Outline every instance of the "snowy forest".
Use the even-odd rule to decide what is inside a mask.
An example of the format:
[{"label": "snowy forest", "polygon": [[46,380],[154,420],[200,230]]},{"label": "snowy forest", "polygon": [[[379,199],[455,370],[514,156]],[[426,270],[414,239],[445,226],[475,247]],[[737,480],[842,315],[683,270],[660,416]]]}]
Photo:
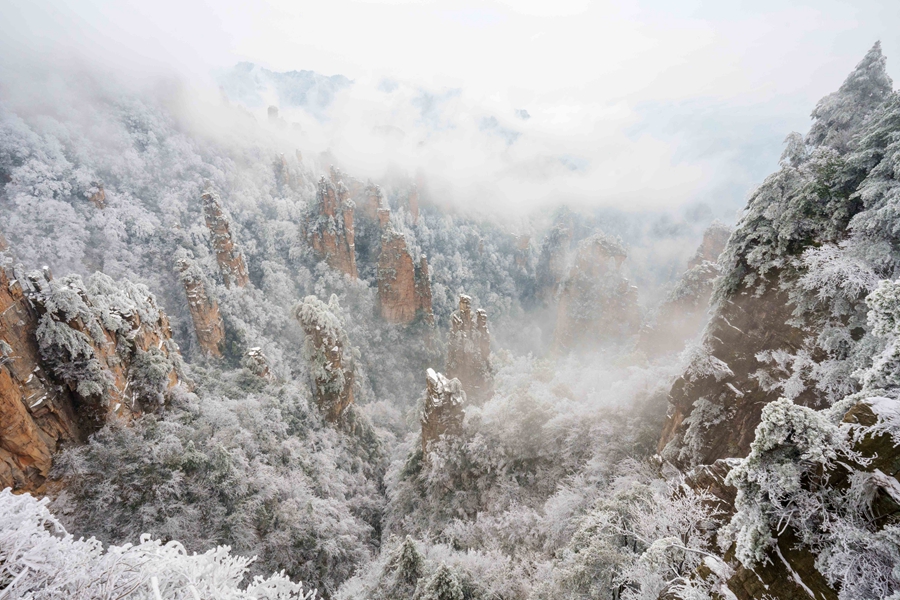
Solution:
[{"label": "snowy forest", "polygon": [[291,78],[244,63],[220,76],[221,98],[200,106],[178,84],[154,94],[133,93],[110,78],[49,73],[26,86],[0,85],[0,598],[432,600],[633,600],[900,599],[900,104],[877,42],[840,86],[813,106],[808,132],[786,134],[779,168],[761,182],[731,222],[706,208],[676,211],[555,206],[503,217],[447,203],[429,174],[399,164],[378,177],[358,176],[337,151],[297,141],[296,128],[273,104],[262,117],[247,106],[254,85],[313,86],[315,112],[349,79]]}]

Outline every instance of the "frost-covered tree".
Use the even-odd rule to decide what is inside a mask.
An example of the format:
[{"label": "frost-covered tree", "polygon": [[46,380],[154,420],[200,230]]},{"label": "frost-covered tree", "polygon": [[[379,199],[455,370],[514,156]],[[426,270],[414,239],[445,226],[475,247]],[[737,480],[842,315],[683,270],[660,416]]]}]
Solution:
[{"label": "frost-covered tree", "polygon": [[70,529],[95,536],[105,543],[121,543],[147,532],[162,539],[179,539],[190,552],[226,544],[241,554],[259,557],[250,567],[254,574],[284,570],[289,576],[308,582],[329,595],[362,564],[371,558],[382,509],[378,455],[367,447],[377,441],[365,439],[366,445],[325,425],[304,386],[266,382],[248,371],[240,370],[229,374],[194,372],[198,395],[182,394],[163,414],[146,416],[128,428],[114,422],[97,432],[85,446],[71,447],[56,459],[53,476],[62,482],[65,490],[53,503]]},{"label": "frost-covered tree", "polygon": [[303,586],[278,573],[266,578],[258,576],[244,584],[248,567],[255,559],[232,555],[229,547],[221,546],[202,553],[188,553],[180,542],[174,540],[166,542],[141,534],[139,544],[112,545],[106,548],[95,538],[76,540],[47,508],[48,499],[37,500],[29,494],[13,495],[10,489],[0,491],[0,582],[4,596],[40,600],[65,597],[75,600],[119,599],[150,600],[165,598],[190,600],[200,597],[239,599],[313,600],[317,591],[305,591]]},{"label": "frost-covered tree", "polygon": [[826,145],[841,150],[847,149],[855,129],[892,93],[892,81],[886,70],[886,59],[882,54],[880,41],[875,43],[862,60],[837,91],[821,99],[812,113],[813,123],[807,136],[807,143],[814,146]]},{"label": "frost-covered tree", "polygon": [[464,593],[461,585],[456,575],[447,565],[442,563],[425,585],[420,593],[416,597],[422,600],[464,600]]}]

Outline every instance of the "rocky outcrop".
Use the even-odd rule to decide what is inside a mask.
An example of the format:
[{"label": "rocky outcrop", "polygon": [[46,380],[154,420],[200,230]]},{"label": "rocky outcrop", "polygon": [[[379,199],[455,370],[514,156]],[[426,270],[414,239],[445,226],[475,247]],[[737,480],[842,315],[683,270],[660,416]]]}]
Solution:
[{"label": "rocky outcrop", "polygon": [[416,299],[418,303],[418,311],[422,316],[424,321],[430,325],[434,326],[434,320],[430,279],[430,273],[427,258],[423,253],[420,257],[419,264],[415,274],[415,283]]},{"label": "rocky outcrop", "polygon": [[518,235],[515,240],[515,253],[514,258],[516,266],[526,271],[530,271],[531,267],[531,250],[530,246],[531,238],[529,235]]},{"label": "rocky outcrop", "polygon": [[37,336],[43,364],[74,393],[79,420],[84,431],[92,431],[114,416],[129,419],[148,410],[154,410],[165,403],[167,392],[179,382],[178,370],[181,360],[179,350],[173,339],[168,319],[146,287],[128,282],[117,282],[98,272],[84,282],[77,275],[50,281],[45,277],[29,276],[30,290],[25,290],[41,314]]},{"label": "rocky outcrop", "polygon": [[230,229],[230,223],[224,212],[219,196],[212,188],[207,188],[202,195],[203,206],[206,223],[211,235],[213,249],[216,254],[218,265],[226,287],[234,285],[241,287],[246,286],[249,280],[244,259],[240,252],[236,249]]},{"label": "rocky outcrop", "polygon": [[276,174],[278,183],[283,186],[286,186],[292,189],[297,189],[299,180],[299,178],[290,167],[284,153],[281,153],[278,159],[275,163]]},{"label": "rocky outcrop", "polygon": [[354,278],[358,278],[354,239],[354,204],[349,198],[349,191],[341,181],[336,184],[323,178],[319,182],[315,206],[307,221],[306,229],[308,238],[313,248],[328,265]]},{"label": "rocky outcrop", "polygon": [[[884,141],[896,134],[895,105],[877,120],[869,115],[893,93],[879,45],[874,46],[837,92],[824,98],[813,112],[814,120],[807,138],[792,133],[778,168],[752,195],[719,261],[723,271],[715,292],[713,313],[701,346],[693,351],[687,368],[670,390],[670,410],[658,448],[678,464],[706,463],[723,457],[747,455],[764,407],[784,395],[800,406],[822,407],[855,390],[858,383],[849,374],[848,357],[863,349],[861,342],[866,332],[865,286],[855,288],[854,279],[891,277],[880,263],[841,256],[841,246],[859,235],[868,254],[877,243],[893,244],[894,233],[876,214],[884,205],[860,202],[860,194],[893,185],[893,177],[883,178],[881,170],[892,158]],[[837,283],[827,282],[829,268],[843,269]],[[835,157],[824,170],[819,160],[826,155]]]},{"label": "rocky outcrop", "polygon": [[724,250],[729,238],[733,232],[732,228],[718,221],[714,221],[705,231],[701,244],[694,255],[690,260],[688,264],[689,270],[706,262],[715,263]]},{"label": "rocky outcrop", "polygon": [[[735,557],[734,546],[729,547],[724,556],[727,568],[719,571],[727,576],[721,583],[720,591],[731,592],[725,596],[742,600],[762,600],[768,598],[795,600],[837,600],[837,595],[824,578],[815,568],[815,556],[808,550],[798,547],[796,536],[788,529],[776,540],[777,550],[772,551],[768,561],[751,568],[745,567]],[[708,465],[700,465],[685,473],[684,484],[698,492],[707,492],[711,494],[715,518],[719,526],[725,525],[735,513],[735,499],[738,491],[726,482],[727,475],[740,462],[735,459],[722,459]],[[696,575],[703,579],[713,576],[706,563],[702,563]],[[807,590],[813,593],[812,598]]]},{"label": "rocky outcrop", "polygon": [[394,231],[390,226],[382,234],[377,276],[379,305],[382,318],[391,323],[408,324],[419,318],[433,325],[432,299],[427,260],[423,254],[417,266],[409,252],[404,235]]},{"label": "rocky outcrop", "polygon": [[458,378],[449,379],[442,374],[429,368],[426,373],[426,390],[421,411],[421,441],[423,454],[427,455],[429,445],[436,441],[443,435],[458,435],[462,429],[462,425],[465,414],[466,394]]},{"label": "rocky outcrop", "polygon": [[107,199],[104,187],[101,183],[96,183],[86,194],[90,202],[97,208],[101,209],[105,208]]},{"label": "rocky outcrop", "polygon": [[419,215],[419,194],[417,185],[413,184],[409,190],[407,197],[407,205],[414,224],[418,221]]},{"label": "rocky outcrop", "polygon": [[681,351],[686,341],[699,334],[708,318],[709,306],[715,283],[722,271],[717,262],[731,233],[731,228],[716,222],[706,230],[701,245],[688,264],[688,269],[679,279],[660,307],[653,323],[642,330],[639,346],[650,358]]},{"label": "rocky outcrop", "polygon": [[39,490],[49,474],[53,454],[63,442],[79,442],[112,418],[128,420],[165,403],[169,391],[179,382],[180,357],[166,317],[145,287],[127,283],[119,284],[98,272],[85,283],[77,275],[55,281],[47,270],[19,279],[0,269],[0,485],[26,490]]},{"label": "rocky outcrop", "polygon": [[[777,389],[765,389],[754,375],[761,365],[756,356],[761,352],[780,348],[799,350],[806,334],[788,324],[793,310],[785,293],[777,288],[771,287],[759,296],[753,295],[753,290],[744,288],[718,307],[706,329],[703,343],[694,349],[684,372],[674,383],[669,394],[670,407],[658,448],[669,460],[682,465],[709,463],[721,458],[745,456],[749,449],[764,406],[783,394]],[[808,389],[794,400],[801,404],[815,404],[815,398]],[[688,418],[697,406],[701,410],[692,418]]]},{"label": "rocky outcrop", "polygon": [[558,290],[567,270],[569,255],[569,248],[572,238],[572,230],[564,224],[556,224],[547,235],[542,244],[536,267],[536,294],[543,304],[548,305],[555,303]]},{"label": "rocky outcrop", "polygon": [[334,295],[327,305],[314,296],[308,296],[295,308],[295,316],[306,334],[304,353],[310,367],[314,398],[325,419],[332,423],[337,423],[354,401],[355,369],[353,350],[350,345],[341,320],[338,316],[340,310]]},{"label": "rocky outcrop", "polygon": [[351,176],[337,167],[331,165],[329,169],[330,179],[335,186],[342,184],[346,187],[348,197],[356,202],[363,197],[368,187],[360,180]]},{"label": "rocky outcrop", "polygon": [[181,258],[176,263],[186,293],[189,309],[200,349],[206,354],[215,358],[221,358],[225,337],[225,330],[216,300],[210,297],[207,291],[205,279],[200,269],[191,259]]},{"label": "rocky outcrop", "polygon": [[459,299],[459,309],[451,315],[451,326],[448,343],[447,377],[459,379],[465,389],[469,390],[469,398],[476,403],[482,403],[493,395],[493,369],[490,353],[491,341],[486,312],[482,309],[477,310],[473,316],[470,297],[462,294]]},{"label": "rocky outcrop", "polygon": [[272,373],[268,359],[259,347],[251,347],[245,354],[242,364],[246,369],[256,376],[267,381],[272,382],[276,380],[275,376]]},{"label": "rocky outcrop", "polygon": [[659,446],[662,456],[680,467],[722,463],[722,457],[742,457],[723,481],[734,486],[733,516],[717,546],[725,549],[727,595],[743,600],[790,599],[885,598],[897,593],[895,531],[900,521],[898,361],[898,297],[895,280],[896,260],[874,250],[896,245],[896,231],[884,215],[894,208],[896,154],[890,141],[896,137],[898,105],[877,43],[837,92],[818,102],[809,135],[790,134],[779,168],[754,192],[720,259],[722,274],[715,287],[712,317],[700,346],[689,346],[686,368],[670,390],[670,410]]},{"label": "rocky outcrop", "polygon": [[[900,521],[900,464],[897,457],[897,446],[892,436],[896,436],[900,411],[900,401],[881,397],[858,400],[844,413],[840,425],[851,444],[850,455],[826,468],[816,467],[814,477],[801,479],[802,489],[793,493],[816,493],[826,497],[841,494],[866,515],[861,525],[871,540],[886,528],[896,526]],[[737,600],[762,600],[769,598],[796,600],[838,600],[838,589],[818,570],[819,558],[807,542],[803,542],[789,519],[773,536],[773,544],[766,552],[765,558],[751,565],[742,564],[736,557],[736,547],[732,541],[724,539],[726,551],[724,557],[728,567],[723,587]],[[722,459],[690,469],[685,475],[683,483],[693,489],[712,493],[717,523],[724,525],[735,515],[738,492],[726,479],[729,473],[742,462],[736,459]],[[783,430],[784,442],[771,448],[769,452],[790,457],[794,436],[802,440],[805,430],[792,435],[789,430],[797,424],[779,418],[777,428]],[[797,522],[805,522],[806,527],[820,527],[826,531],[841,521],[834,513],[823,520],[821,514],[796,516]],[[696,575],[708,577],[709,571],[702,565]],[[834,511],[847,510],[834,500]],[[852,583],[852,572],[847,579]]]},{"label": "rocky outcrop", "polygon": [[70,392],[52,379],[49,373],[42,368],[36,333],[39,321],[39,311],[26,296],[21,283],[4,270],[0,270],[0,486],[32,490],[42,485],[49,473],[53,454],[62,442],[82,439]]},{"label": "rocky outcrop", "polygon": [[381,230],[385,230],[390,226],[391,212],[388,207],[382,207],[377,210],[377,218],[378,224]]},{"label": "rocky outcrop", "polygon": [[554,223],[545,237],[542,241],[535,268],[535,286],[537,299],[547,308],[555,305],[560,285],[566,276],[572,261],[572,249],[577,240],[575,236],[577,225],[575,216],[570,210],[563,210],[554,217]]},{"label": "rocky outcrop", "polygon": [[640,316],[636,289],[620,271],[626,256],[625,248],[617,241],[602,234],[596,234],[579,244],[574,263],[565,279],[560,285],[557,321],[554,337],[554,347],[558,353],[605,343],[621,341],[638,332],[640,325]]},{"label": "rocky outcrop", "polygon": [[361,214],[374,223],[379,223],[382,228],[388,223],[381,223],[379,216],[380,211],[386,211],[388,220],[389,220],[390,212],[383,192],[380,186],[372,184],[368,184],[364,190]]}]

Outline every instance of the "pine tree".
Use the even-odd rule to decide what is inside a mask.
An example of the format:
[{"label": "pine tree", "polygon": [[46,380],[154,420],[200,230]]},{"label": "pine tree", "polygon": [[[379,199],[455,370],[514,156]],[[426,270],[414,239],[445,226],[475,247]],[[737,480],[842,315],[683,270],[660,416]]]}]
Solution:
[{"label": "pine tree", "polygon": [[892,90],[892,81],[886,70],[886,59],[882,54],[880,41],[875,43],[863,59],[850,74],[838,90],[819,101],[811,116],[814,120],[806,139],[807,143],[814,146],[826,145],[841,151],[849,149],[851,137],[870,114],[888,97]]},{"label": "pine tree", "polygon": [[440,566],[428,582],[418,600],[463,600],[464,596],[462,586],[456,575],[444,562]]},{"label": "pine tree", "polygon": [[388,569],[395,573],[395,580],[398,585],[405,585],[414,587],[423,575],[424,565],[424,559],[410,536],[407,536],[388,564]]}]

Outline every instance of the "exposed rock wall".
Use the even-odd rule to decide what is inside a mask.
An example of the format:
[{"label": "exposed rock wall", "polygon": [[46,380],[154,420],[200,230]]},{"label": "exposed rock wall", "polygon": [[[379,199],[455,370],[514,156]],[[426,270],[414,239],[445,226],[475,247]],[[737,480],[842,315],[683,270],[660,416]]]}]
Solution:
[{"label": "exposed rock wall", "polygon": [[490,355],[490,345],[491,341],[486,312],[479,308],[473,316],[470,296],[461,295],[459,301],[459,309],[451,315],[451,328],[448,341],[448,358],[447,365],[448,377],[459,379],[465,389],[469,390],[468,395],[473,402],[482,403],[493,395],[493,368]]},{"label": "exposed rock wall", "polygon": [[620,271],[626,255],[624,247],[618,242],[602,234],[597,234],[584,240],[579,244],[574,263],[565,279],[560,285],[557,321],[554,337],[554,349],[563,352],[595,345],[623,340],[638,332],[640,325],[640,313],[637,301],[637,290]]},{"label": "exposed rock wall", "polygon": [[182,258],[177,261],[176,265],[183,283],[196,336],[201,350],[208,355],[217,358],[221,357],[225,338],[225,330],[216,300],[209,296],[202,273],[195,263],[188,259]]},{"label": "exposed rock wall", "polygon": [[347,197],[354,200],[361,199],[367,190],[367,186],[360,180],[351,176],[335,166],[331,165],[329,169],[330,180],[336,186],[343,184],[347,191]]},{"label": "exposed rock wall", "polygon": [[517,266],[527,272],[531,270],[531,250],[530,243],[532,238],[528,235],[521,235],[516,237],[516,247],[514,259]]},{"label": "exposed rock wall", "polygon": [[269,360],[259,347],[250,347],[245,354],[242,364],[246,369],[258,377],[270,382],[277,380],[271,370]]},{"label": "exposed rock wall", "polygon": [[653,357],[668,354],[682,350],[686,341],[699,334],[708,318],[710,300],[714,289],[714,284],[722,272],[717,262],[732,229],[715,222],[705,231],[703,241],[695,254],[689,262],[688,269],[679,279],[660,307],[653,324],[646,327],[641,331],[640,348],[649,356]]},{"label": "exposed rock wall", "polygon": [[421,414],[421,441],[423,453],[427,455],[429,445],[437,440],[443,435],[455,435],[460,432],[465,414],[466,395],[459,380],[455,378],[449,379],[442,374],[429,368],[426,373],[426,391]]},{"label": "exposed rock wall", "polygon": [[567,271],[569,256],[569,249],[572,242],[572,231],[566,224],[558,223],[552,227],[542,243],[535,271],[536,283],[536,293],[539,300],[546,306],[555,303],[557,293]]},{"label": "exposed rock wall", "polygon": [[230,222],[224,213],[220,198],[214,190],[208,188],[203,192],[202,197],[205,218],[207,226],[210,230],[213,249],[216,254],[218,265],[226,286],[230,288],[232,284],[242,288],[249,282],[245,261],[240,252],[236,249],[230,229]]},{"label": "exposed rock wall", "polygon": [[314,397],[319,408],[326,420],[336,424],[354,401],[355,369],[353,352],[338,313],[337,299],[333,296],[327,305],[314,296],[308,296],[295,308],[295,315],[306,334],[304,353],[310,365]]},{"label": "exposed rock wall", "polygon": [[729,238],[733,232],[732,228],[718,221],[714,221],[705,231],[701,244],[694,255],[690,260],[688,264],[688,270],[707,262],[715,263],[724,250]]},{"label": "exposed rock wall", "polygon": [[[721,458],[745,456],[753,440],[763,407],[782,395],[778,389],[766,391],[754,375],[761,365],[755,356],[760,352],[779,348],[799,350],[806,334],[788,324],[793,310],[784,292],[771,286],[760,297],[745,287],[720,306],[714,314],[705,332],[703,345],[695,351],[686,370],[674,383],[669,394],[670,410],[659,442],[659,450],[674,463],[687,465],[709,463]],[[802,404],[814,404],[814,398],[808,390],[796,400]],[[702,410],[688,420],[696,404]]]},{"label": "exposed rock wall", "polygon": [[[762,600],[768,598],[791,600],[812,600],[807,590],[812,591],[816,600],[837,600],[837,595],[824,578],[815,568],[815,556],[807,550],[798,547],[796,536],[788,529],[777,541],[777,550],[771,552],[768,562],[748,569],[735,558],[733,546],[726,551],[724,557],[728,567],[724,589],[731,593],[731,597],[740,600]],[[712,493],[716,518],[719,526],[727,524],[734,514],[737,490],[725,482],[727,475],[738,462],[733,459],[721,459],[707,465],[700,465],[685,473],[684,484],[698,492]],[[711,574],[705,564],[698,569],[700,577],[707,577]]]},{"label": "exposed rock wall", "polygon": [[[388,206],[381,187],[373,184],[368,184],[363,191],[362,214],[373,223],[380,223],[379,214],[379,210],[388,210],[387,214],[389,219],[389,214]],[[380,225],[383,227],[387,224]]]},{"label": "exposed rock wall", "polygon": [[166,393],[179,382],[180,351],[173,340],[168,318],[156,304],[146,287],[125,282],[117,282],[98,272],[83,283],[78,275],[50,281],[29,275],[32,301],[42,314],[37,334],[43,364],[74,392],[77,412],[84,430],[91,431],[114,416],[129,419],[148,410],[154,410],[165,403]]},{"label": "exposed rock wall", "polygon": [[[722,457],[746,456],[763,408],[783,395],[799,405],[821,408],[858,389],[859,382],[849,373],[860,368],[851,360],[856,352],[865,351],[867,290],[851,283],[858,279],[894,279],[894,261],[885,254],[871,262],[841,254],[844,244],[856,244],[857,255],[870,254],[878,243],[896,244],[893,231],[882,218],[887,205],[860,201],[860,197],[876,189],[879,197],[894,185],[894,176],[883,176],[894,159],[885,141],[897,132],[892,85],[877,43],[837,91],[823,99],[813,112],[814,121],[806,138],[792,133],[778,168],[752,195],[720,259],[723,272],[714,295],[715,307],[702,344],[670,391],[671,406],[659,446],[667,458],[681,464],[707,463]],[[828,269],[837,267],[841,272],[838,285],[828,281]],[[833,259],[808,260],[822,252],[835,254]]]},{"label": "exposed rock wall", "polygon": [[38,310],[24,294],[21,283],[4,270],[0,270],[0,486],[31,490],[38,488],[49,474],[53,454],[63,441],[82,439],[82,434],[73,407],[73,401],[70,392],[53,380],[42,367],[36,336],[39,318]]},{"label": "exposed rock wall", "polygon": [[293,189],[298,189],[299,178],[289,164],[284,153],[281,153],[275,163],[276,174],[278,183]]},{"label": "exposed rock wall", "polygon": [[[857,498],[860,482],[865,481],[866,494],[865,503],[865,526],[874,541],[876,533],[900,523],[900,472],[898,468],[897,447],[890,433],[896,432],[896,415],[900,413],[900,401],[877,397],[858,400],[844,412],[840,427],[847,432],[853,455],[845,461],[837,461],[814,477],[800,481],[804,489],[826,495],[836,492]],[[734,541],[725,540],[725,559],[729,568],[724,587],[739,600],[762,600],[768,598],[795,600],[823,599],[838,600],[839,594],[817,567],[817,554],[810,549],[809,542],[802,543],[794,524],[789,521],[782,525],[764,559],[752,565],[744,565],[736,557]],[[741,463],[735,459],[719,459],[712,463],[697,466],[686,473],[683,483],[697,491],[708,491],[713,495],[718,524],[725,525],[735,515],[738,490],[727,482],[727,475]],[[794,436],[786,431],[784,443],[768,449],[773,453],[789,453]],[[810,519],[825,530],[836,525],[835,515],[829,515],[833,522],[813,514]],[[779,422],[778,427],[788,429],[797,425],[789,421]],[[795,433],[796,437],[802,439],[805,431]],[[798,516],[797,521],[803,521],[810,516]],[[706,571],[701,567],[698,574],[704,576]],[[838,505],[833,507],[836,512],[843,509]]]},{"label": "exposed rock wall", "polygon": [[332,267],[354,278],[358,278],[354,239],[354,204],[349,198],[349,191],[340,180],[336,185],[323,177],[319,183],[315,208],[307,221],[307,235],[314,250]]},{"label": "exposed rock wall", "polygon": [[418,221],[419,215],[419,196],[418,187],[413,183],[407,195],[407,204],[409,211],[414,223]]},{"label": "exposed rock wall", "polygon": [[54,281],[47,270],[17,280],[0,269],[0,485],[35,491],[44,484],[52,463],[52,456],[62,442],[78,442],[113,418],[128,420],[165,403],[169,391],[179,383],[180,354],[172,338],[168,320],[145,287],[126,283],[118,284],[103,274],[95,274],[85,283],[77,275]]},{"label": "exposed rock wall", "polygon": [[430,325],[434,325],[434,320],[429,266],[427,261],[427,257],[423,254],[420,258],[419,264],[415,274],[415,285],[418,314],[421,314],[425,322]]},{"label": "exposed rock wall", "polygon": [[419,317],[433,324],[432,299],[426,256],[422,256],[417,266],[408,250],[405,237],[388,227],[382,234],[377,276],[379,304],[381,316],[390,323],[407,324]]}]

